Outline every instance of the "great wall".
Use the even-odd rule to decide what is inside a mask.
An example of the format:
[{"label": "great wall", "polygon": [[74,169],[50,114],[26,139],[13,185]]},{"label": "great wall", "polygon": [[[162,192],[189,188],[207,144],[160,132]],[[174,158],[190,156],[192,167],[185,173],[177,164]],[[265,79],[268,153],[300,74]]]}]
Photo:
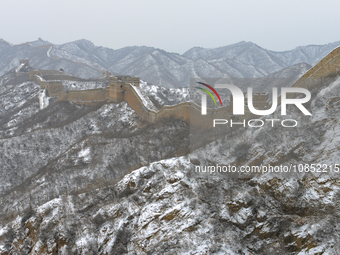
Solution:
[{"label": "great wall", "polygon": [[310,84],[310,83],[306,82],[310,79],[320,79],[331,75],[335,75],[339,73],[340,69],[340,47],[336,48],[327,55],[314,66],[309,70],[296,82],[291,86],[294,87],[300,87],[309,88]]},{"label": "great wall", "polygon": [[[63,85],[63,81],[83,81],[81,79],[65,73],[61,71],[45,70],[35,70],[29,66],[29,60],[21,60],[20,65],[16,70],[18,75],[22,74],[21,70],[28,70],[29,81],[37,82],[40,85],[41,93],[49,97],[55,97],[57,101],[69,101],[78,104],[90,105],[99,102],[105,101],[117,103],[126,102],[131,106],[140,117],[148,122],[154,123],[169,118],[181,120],[189,124],[191,115],[191,124],[196,124],[201,126],[206,124],[195,123],[196,117],[201,116],[200,111],[200,106],[191,102],[185,102],[171,106],[165,106],[158,110],[148,104],[149,98],[140,90],[140,79],[136,77],[113,75],[107,71],[103,72],[103,76],[91,82],[101,82],[108,86],[99,88],[82,90],[68,90],[64,91]],[[309,88],[314,84],[306,81],[310,79],[318,79],[339,73],[340,69],[340,47],[335,49],[331,52],[308,71],[297,81],[291,86]],[[232,107],[232,98],[229,105],[216,109],[212,108],[208,108],[208,113],[205,119],[205,123],[210,123],[212,119],[231,117]],[[268,109],[270,105],[268,94],[262,94],[258,93],[254,95],[254,107],[261,109]],[[246,105],[245,115],[251,116]]]},{"label": "great wall", "polygon": [[[136,112],[140,116],[148,121],[153,122],[172,116],[187,122],[190,118],[190,108],[195,110],[191,111],[191,118],[196,118],[192,114],[196,114],[200,115],[200,107],[197,105],[192,106],[187,102],[172,106],[165,106],[159,111],[148,108],[142,98],[134,87],[139,87],[139,78],[119,76],[113,77],[107,72],[103,73],[102,80],[109,80],[109,87],[98,89],[71,91],[63,91],[62,80],[82,80],[58,71],[33,70],[29,68],[29,80],[36,82],[40,85],[41,90],[60,101],[64,100],[73,102],[77,104],[88,104],[95,103],[101,100],[108,100],[116,103],[126,101]],[[22,200],[21,205],[14,206],[4,214],[0,215],[2,219],[14,220],[17,215],[21,215],[26,210],[30,210],[57,197],[64,199],[68,199],[73,196],[77,198],[81,194],[92,194],[91,192],[98,189],[106,189],[111,190],[119,180],[107,180],[95,185],[89,183],[84,187],[65,187],[66,191],[64,194],[54,194],[43,197],[34,197],[29,199]],[[310,88],[310,83],[306,82],[308,78],[318,79],[339,74],[340,68],[340,48],[336,48],[294,83],[293,87],[299,87]],[[207,117],[210,118],[224,114],[230,109],[227,107],[217,109],[207,108]],[[28,74],[25,72],[20,72],[20,68],[30,65],[27,60],[22,60],[17,70],[17,75]],[[261,99],[262,103],[267,102],[268,96],[263,95]],[[16,198],[12,197],[6,200],[8,204]],[[51,80],[44,80],[50,77],[54,77],[59,79]]]}]

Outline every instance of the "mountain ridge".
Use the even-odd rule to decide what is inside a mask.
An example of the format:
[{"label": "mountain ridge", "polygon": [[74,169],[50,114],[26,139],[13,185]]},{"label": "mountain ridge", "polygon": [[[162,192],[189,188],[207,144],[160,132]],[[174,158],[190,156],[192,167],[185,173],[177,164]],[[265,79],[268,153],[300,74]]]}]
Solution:
[{"label": "mountain ridge", "polygon": [[332,50],[340,45],[340,41],[335,42],[324,45],[315,45],[299,46],[289,51],[278,52],[265,49],[255,43],[243,41],[234,44],[213,48],[194,47],[182,54],[169,52],[158,48],[146,46],[129,46],[118,49],[112,49],[101,46],[97,46],[91,41],[84,39],[57,45],[39,38],[38,40],[18,45],[11,45],[3,40],[0,44],[0,76],[18,65],[20,59],[27,58],[35,69],[52,69],[57,70],[62,69],[71,74],[84,78],[91,78],[100,77],[103,71],[108,71],[125,75],[137,76],[149,83],[166,87],[187,87],[191,78],[201,78],[205,77],[218,78],[256,78],[263,77],[299,63],[315,64]]},{"label": "mountain ridge", "polygon": [[[339,167],[339,145],[340,75],[339,70],[333,71],[328,61],[320,61],[328,71],[323,79],[309,87],[313,97],[308,107],[314,115],[304,117],[298,109],[292,109],[287,116],[299,121],[299,127],[295,129],[267,125],[256,130],[240,126],[232,132],[224,133],[213,142],[200,135],[201,147],[189,152],[191,130],[185,122],[171,119],[154,124],[146,123],[125,101],[120,104],[105,102],[90,106],[52,100],[46,109],[39,110],[38,94],[41,87],[35,82],[3,82],[15,76],[15,69],[0,79],[0,138],[0,156],[2,160],[0,174],[0,254],[9,254],[233,254],[339,254],[339,208],[340,186],[338,172],[299,171],[289,176],[284,173],[257,172],[253,173],[244,172],[234,176],[229,172],[196,171],[198,166],[269,166],[287,165],[302,166],[317,164]],[[160,99],[163,93],[170,100],[170,94],[184,94],[180,89],[157,88],[143,84],[142,89]],[[272,74],[275,78],[285,76],[292,78],[292,73],[311,67],[306,64],[297,64]],[[276,119],[281,119],[278,111],[272,115]],[[154,50],[156,60],[159,52]]]}]

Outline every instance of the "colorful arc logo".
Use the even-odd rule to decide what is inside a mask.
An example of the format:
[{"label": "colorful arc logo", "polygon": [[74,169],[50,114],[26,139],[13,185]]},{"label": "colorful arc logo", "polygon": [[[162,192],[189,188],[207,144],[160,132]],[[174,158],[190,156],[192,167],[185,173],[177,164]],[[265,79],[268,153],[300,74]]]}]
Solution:
[{"label": "colorful arc logo", "polygon": [[[213,87],[207,84],[200,82],[196,82],[199,84],[203,85],[207,87],[212,91],[214,92],[214,93],[217,97],[218,98],[221,105],[222,107],[222,102],[220,97],[219,95]],[[217,106],[216,100],[215,99],[211,93],[207,90],[199,87],[196,87],[196,88],[201,90],[207,93],[213,100],[216,106]]]}]

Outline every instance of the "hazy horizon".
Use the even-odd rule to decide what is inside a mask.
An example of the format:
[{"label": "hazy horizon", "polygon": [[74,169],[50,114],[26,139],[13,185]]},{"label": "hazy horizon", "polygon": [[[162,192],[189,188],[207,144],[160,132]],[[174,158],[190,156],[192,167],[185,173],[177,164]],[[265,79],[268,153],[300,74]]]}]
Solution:
[{"label": "hazy horizon", "polygon": [[102,47],[109,48],[115,50],[116,50],[128,47],[151,47],[173,53],[177,53],[181,55],[185,53],[187,51],[195,47],[207,49],[219,48],[228,46],[236,44],[243,42],[249,43],[253,43],[260,47],[270,51],[279,52],[283,52],[292,50],[298,47],[315,45],[317,46],[330,44],[338,42],[340,40],[336,41],[329,42],[324,44],[314,44],[298,45],[293,48],[285,50],[279,51],[277,51],[263,47],[264,46],[255,43],[251,41],[241,41],[227,45],[223,45],[215,47],[211,47],[193,46],[189,48],[182,53],[172,51],[168,51],[165,49],[159,48],[152,45],[127,45],[120,48],[115,48],[108,47],[101,45],[99,45],[90,40],[86,38],[76,39],[78,40],[69,41],[58,44],[51,41],[46,40],[40,37],[35,40],[28,41],[24,41],[19,43],[15,43],[15,44],[9,41],[4,38],[0,38],[0,40],[4,40],[5,42],[9,43],[14,46],[32,42],[40,40],[46,41],[54,45],[61,45],[73,42],[82,40],[86,40],[91,42],[97,47]]},{"label": "hazy horizon", "polygon": [[3,24],[0,29],[0,37],[13,44],[18,44],[35,40],[40,37],[55,44],[61,44],[85,38],[91,41],[96,45],[116,49],[128,46],[149,46],[181,54],[193,47],[214,48],[233,44],[242,41],[250,41],[266,49],[274,51],[288,51],[298,46],[309,45],[321,45],[340,40],[336,32],[340,19],[337,11],[340,3],[336,1],[330,1],[326,4],[319,0],[311,1],[276,1],[260,0],[255,2],[249,1],[206,1],[202,0],[196,1],[191,0],[183,1],[174,0],[161,2],[153,0],[138,1],[134,0],[108,2],[103,0],[96,1],[84,0],[63,0],[53,1],[34,0],[27,2],[16,0],[4,0],[2,4],[2,13],[0,20]]}]

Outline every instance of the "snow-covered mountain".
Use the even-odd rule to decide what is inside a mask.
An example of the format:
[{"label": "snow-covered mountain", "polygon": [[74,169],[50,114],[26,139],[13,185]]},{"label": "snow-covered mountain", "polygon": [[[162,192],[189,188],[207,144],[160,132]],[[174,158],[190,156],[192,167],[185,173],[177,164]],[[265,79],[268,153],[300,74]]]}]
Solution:
[{"label": "snow-covered mountain", "polygon": [[[219,165],[293,165],[320,164],[322,169],[326,166],[340,166],[339,145],[340,76],[335,73],[315,83],[310,89],[313,96],[307,106],[313,116],[302,116],[298,109],[291,109],[286,117],[296,119],[299,124],[298,128],[271,127],[267,125],[261,129],[241,128],[212,142],[203,136],[198,138],[203,142],[199,148],[190,151],[190,127],[184,122],[170,119],[152,124],[141,119],[127,103],[103,102],[89,106],[51,99],[47,108],[39,110],[39,84],[16,77],[14,70],[0,77],[0,254],[197,254],[340,254],[339,194],[340,189],[339,172],[298,172],[292,175],[265,173],[244,173],[240,174],[196,172],[196,166]],[[144,94],[153,97],[152,101],[157,108],[165,104],[174,104],[187,99],[187,88],[166,88],[154,85],[150,86],[143,82],[140,87]],[[294,81],[301,75],[300,71],[309,69],[308,64],[297,64],[270,75],[274,78],[283,77]],[[86,81],[67,85],[85,89]],[[280,114],[274,113],[272,119],[281,119]]]},{"label": "snow-covered mountain", "polygon": [[76,76],[86,78],[102,76],[102,70],[108,70],[114,73],[136,76],[150,83],[165,87],[185,87],[190,85],[190,78],[201,78],[208,77],[225,78],[229,77],[240,78],[258,78],[281,70],[285,68],[302,62],[312,65],[316,63],[334,48],[340,45],[340,41],[324,45],[312,45],[298,47],[290,51],[276,52],[264,49],[252,42],[242,42],[227,46],[211,49],[207,49],[195,47],[182,54],[172,53],[152,47],[140,46],[127,47],[116,50],[96,46],[88,40],[80,40],[60,45],[56,45],[39,39],[39,40],[19,45],[12,45],[1,39],[0,44],[0,76],[18,65],[20,59],[27,58],[34,69],[61,69]]},{"label": "snow-covered mountain", "polygon": [[[18,179],[21,183],[1,195],[0,250],[2,254],[212,254],[336,254],[340,252],[339,232],[339,197],[340,191],[339,172],[298,172],[292,175],[276,173],[243,173],[235,176],[228,173],[195,172],[196,166],[209,165],[292,165],[318,164],[330,166],[340,165],[339,146],[340,128],[338,116],[340,108],[340,76],[325,78],[311,88],[313,98],[308,106],[313,115],[306,117],[293,110],[287,118],[295,118],[300,123],[297,129],[267,126],[258,130],[244,129],[205,145],[189,154],[178,156],[172,150],[189,136],[183,122],[158,123],[154,126],[146,126],[126,104],[104,104],[92,109],[73,105],[52,103],[46,110],[52,114],[51,118],[46,118],[47,112],[42,112],[40,117],[32,110],[34,102],[17,110],[7,101],[8,110],[18,112],[2,129],[7,125],[7,134],[2,133],[2,148],[7,148],[0,156],[6,166],[12,165],[3,174],[1,180]],[[15,94],[15,88],[34,93],[34,84],[24,83],[18,86],[8,87],[3,91]],[[127,163],[139,164],[138,156],[145,166],[139,167],[129,173]],[[25,124],[25,118],[34,122],[34,126]],[[68,118],[67,111],[78,118]],[[25,105],[17,94],[19,105]],[[148,164],[146,154],[153,156]]]}]

